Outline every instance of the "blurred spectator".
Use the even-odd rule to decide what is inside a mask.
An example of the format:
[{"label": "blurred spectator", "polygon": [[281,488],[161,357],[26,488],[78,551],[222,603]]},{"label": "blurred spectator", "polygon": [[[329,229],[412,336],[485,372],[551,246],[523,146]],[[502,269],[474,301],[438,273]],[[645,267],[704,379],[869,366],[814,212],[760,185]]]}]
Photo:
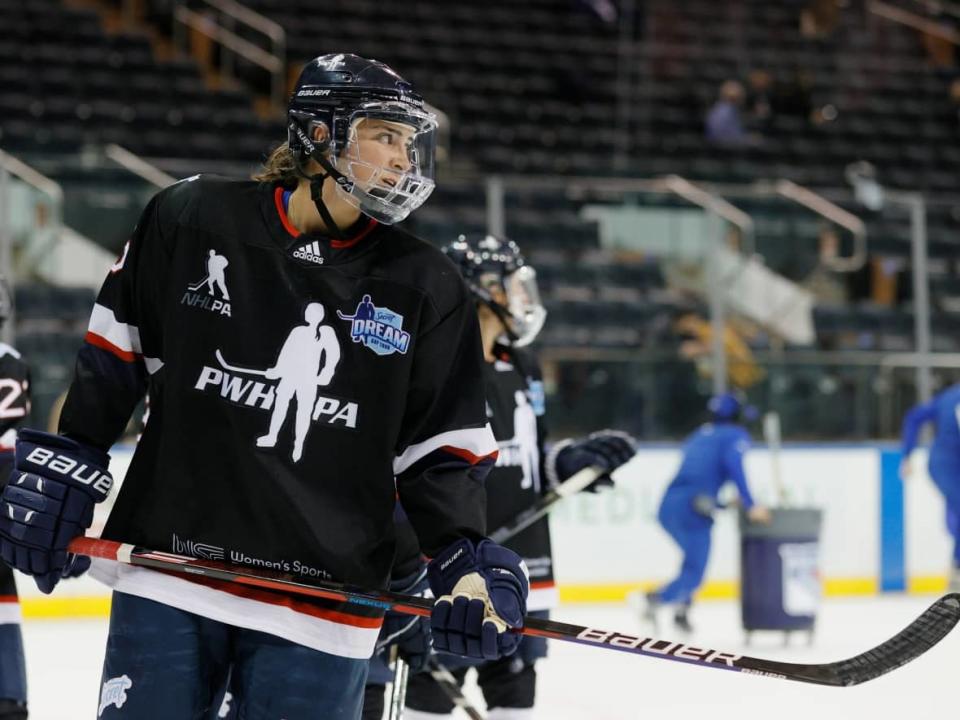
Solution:
[{"label": "blurred spectator", "polygon": [[824,306],[838,306],[845,305],[849,299],[846,284],[837,272],[831,268],[831,263],[839,256],[840,240],[834,228],[826,227],[821,230],[819,238],[819,251],[817,264],[807,277],[802,281],[801,285],[813,294],[817,304]]},{"label": "blurred spectator", "polygon": [[[757,364],[741,329],[737,327],[736,318],[727,318],[723,341],[726,356],[728,381],[734,387],[741,390],[746,390],[764,378],[764,372]],[[709,362],[713,352],[712,341],[713,328],[711,322],[697,314],[689,313],[679,318],[674,326],[675,332],[683,338],[679,350],[680,357],[697,363],[698,370],[703,377],[712,377],[712,369]]]},{"label": "blurred spectator", "polygon": [[755,69],[749,73],[747,83],[748,87],[746,104],[748,123],[758,131],[765,131],[771,126],[773,118],[773,77],[769,71],[761,69]]},{"label": "blurred spectator", "polygon": [[949,124],[954,131],[960,133],[960,78],[955,78],[949,86],[948,97],[950,105]]},{"label": "blurred spectator", "polygon": [[745,98],[745,92],[741,83],[734,80],[727,80],[721,86],[718,99],[708,112],[705,123],[705,134],[708,141],[716,144],[734,146],[744,145],[750,143],[750,138],[745,129],[742,116],[742,108]]},{"label": "blurred spectator", "polygon": [[576,0],[576,4],[604,22],[610,24],[617,22],[619,15],[617,7],[613,0]]},{"label": "blurred spectator", "polygon": [[841,9],[847,3],[843,0],[810,0],[800,13],[800,32],[805,37],[813,39],[829,36],[839,25]]}]

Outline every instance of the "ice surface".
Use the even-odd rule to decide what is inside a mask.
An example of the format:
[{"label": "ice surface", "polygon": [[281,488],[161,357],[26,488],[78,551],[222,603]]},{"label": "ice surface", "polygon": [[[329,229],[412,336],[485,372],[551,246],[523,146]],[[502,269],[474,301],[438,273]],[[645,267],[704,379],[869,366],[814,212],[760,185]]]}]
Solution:
[{"label": "ice surface", "polygon": [[[702,668],[565,643],[551,643],[551,656],[541,663],[537,718],[544,720],[607,720],[710,717],[716,720],[839,720],[862,718],[869,720],[936,720],[957,716],[956,682],[960,668],[960,633],[959,629],[926,655],[889,675],[855,688],[827,688]],[[750,647],[745,647],[736,603],[712,602],[695,606],[691,616],[697,631],[688,643],[761,657],[799,662],[828,662],[852,656],[897,634],[930,604],[934,597],[888,596],[878,598],[830,599],[822,607],[814,645],[808,648],[805,635],[797,634],[786,649],[780,633],[756,633]],[[100,670],[107,628],[106,621],[28,621],[24,628],[31,696],[31,720],[93,720],[96,716]],[[570,606],[560,607],[553,615],[559,620],[630,633],[642,632],[638,620],[626,605]],[[677,639],[666,616],[658,637]],[[467,687],[468,696],[480,705],[475,687]]]}]

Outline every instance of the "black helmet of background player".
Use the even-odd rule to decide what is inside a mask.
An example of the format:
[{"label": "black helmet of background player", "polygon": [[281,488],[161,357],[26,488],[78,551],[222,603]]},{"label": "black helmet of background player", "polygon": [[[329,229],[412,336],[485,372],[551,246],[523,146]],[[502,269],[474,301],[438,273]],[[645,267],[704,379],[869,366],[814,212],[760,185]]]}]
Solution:
[{"label": "black helmet of background player", "polygon": [[714,422],[719,423],[752,422],[758,418],[758,410],[753,405],[747,405],[739,393],[728,392],[712,397],[708,403],[708,409]]},{"label": "black helmet of background player", "polygon": [[527,264],[517,245],[511,240],[488,235],[481,237],[467,237],[462,235],[443,248],[443,252],[456,264],[472,293],[478,301],[489,307],[501,319],[511,345],[520,347],[531,343],[540,331],[546,318],[546,311],[541,302],[534,269]]},{"label": "black helmet of background player", "polygon": [[[427,200],[434,187],[433,179],[437,121],[435,116],[424,108],[424,102],[411,85],[385,64],[350,54],[331,54],[317,57],[305,65],[298,79],[288,106],[288,144],[301,175],[310,180],[312,197],[325,223],[335,235],[339,232],[321,198],[323,182],[331,177],[343,197],[365,214],[388,225],[399,222]],[[389,167],[362,156],[357,131],[363,123],[377,123],[377,128],[383,130],[381,142],[400,146]]]}]

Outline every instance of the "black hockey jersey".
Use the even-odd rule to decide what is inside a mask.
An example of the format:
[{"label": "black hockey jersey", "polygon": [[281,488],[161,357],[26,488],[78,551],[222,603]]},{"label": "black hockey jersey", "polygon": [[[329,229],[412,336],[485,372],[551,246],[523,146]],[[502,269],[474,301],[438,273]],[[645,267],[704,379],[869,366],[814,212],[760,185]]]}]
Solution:
[{"label": "black hockey jersey", "polygon": [[[496,464],[487,477],[488,529],[492,532],[514,519],[538,500],[547,489],[543,465],[546,430],[544,421],[545,395],[539,366],[531,354],[507,348],[497,348],[498,360],[485,364],[485,387],[487,402],[487,415],[499,448]],[[530,594],[527,605],[530,611],[550,609],[556,605],[557,595],[554,580],[550,534],[548,520],[544,517],[509,540],[505,544],[524,558],[530,574]]]},{"label": "black hockey jersey", "polygon": [[[107,538],[153,548],[373,587],[385,587],[393,557],[393,507],[398,494],[426,553],[435,553],[459,537],[480,537],[485,531],[484,475],[496,457],[496,446],[484,413],[480,339],[474,306],[454,266],[436,249],[400,230],[363,217],[339,240],[298,233],[285,216],[280,186],[197,177],[168,188],[150,201],[133,236],[99,294],[61,418],[60,432],[106,449],[117,439],[139,399],[150,389],[150,416],[103,534]],[[141,595],[222,621],[269,632],[326,652],[352,657],[370,656],[381,620],[378,611],[328,602],[306,602],[211,581],[191,581],[138,568],[120,567],[112,581],[116,590]]]},{"label": "black hockey jersey", "polygon": [[[16,430],[30,414],[30,376],[28,367],[18,351],[5,343],[0,343],[0,484],[6,481],[6,473],[3,472],[4,454],[13,452],[15,448]],[[12,457],[8,460],[12,462]]]},{"label": "black hockey jersey", "polygon": [[[30,376],[28,367],[17,350],[6,344],[0,342],[0,489],[6,484],[13,466],[16,435],[17,428],[23,423],[30,413]],[[0,624],[19,623],[21,615],[13,570],[8,566],[0,561]]]}]

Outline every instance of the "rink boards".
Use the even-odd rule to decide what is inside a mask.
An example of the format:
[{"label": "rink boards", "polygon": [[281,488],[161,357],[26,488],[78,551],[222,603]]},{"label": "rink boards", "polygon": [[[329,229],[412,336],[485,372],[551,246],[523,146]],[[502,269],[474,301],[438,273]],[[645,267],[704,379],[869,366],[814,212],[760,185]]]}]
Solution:
[{"label": "rink boards", "polygon": [[[915,476],[903,484],[898,478],[899,452],[889,445],[800,445],[783,447],[777,459],[763,446],[752,449],[745,460],[748,479],[758,502],[824,509],[824,526],[819,560],[827,595],[867,595],[884,591],[936,592],[945,589],[951,546],[945,527],[943,502],[926,474],[926,454],[919,450],[914,457]],[[629,591],[649,587],[672,575],[680,563],[680,554],[655,521],[659,499],[680,462],[679,446],[671,445],[643,445],[635,458],[618,472],[616,489],[597,495],[582,494],[564,501],[551,516],[560,597],[563,602],[622,601]],[[88,577],[62,583],[52,597],[42,596],[26,578],[18,579],[26,617],[52,617],[106,614],[110,602],[105,588]],[[713,535],[713,548],[702,598],[730,598],[736,595],[739,562],[736,514],[733,510],[719,513]],[[113,448],[111,468],[116,478],[122,478],[132,453],[130,446]],[[780,477],[783,501],[775,478]]]}]

